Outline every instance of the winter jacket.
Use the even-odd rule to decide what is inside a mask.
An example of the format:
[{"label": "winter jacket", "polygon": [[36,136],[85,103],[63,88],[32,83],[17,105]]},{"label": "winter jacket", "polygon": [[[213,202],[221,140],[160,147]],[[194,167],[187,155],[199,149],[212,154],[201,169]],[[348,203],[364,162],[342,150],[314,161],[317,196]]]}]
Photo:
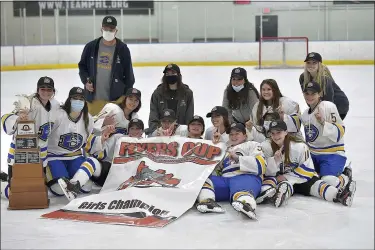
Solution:
[{"label": "winter jacket", "polygon": [[[132,64],[131,55],[129,49],[125,43],[120,40],[116,38],[116,46],[113,57],[112,72],[110,92],[110,101],[114,101],[126,93],[127,89],[132,88],[135,81]],[[95,91],[97,67],[97,59],[100,39],[103,37],[100,37],[86,44],[82,53],[80,62],[78,63],[79,71],[79,75],[83,84],[87,84],[87,80],[89,77],[93,85]],[[94,100],[95,92],[94,92],[90,92],[85,89],[84,91],[85,97],[88,102],[92,102]]]},{"label": "winter jacket", "polygon": [[[324,94],[321,100],[333,102],[336,106],[340,115],[345,115],[348,113],[349,109],[349,101],[346,95],[335,82],[332,78],[326,76],[322,76],[322,81],[320,82],[325,82],[325,87]],[[303,88],[304,76],[303,72],[300,76],[299,80],[301,88],[302,90]],[[310,75],[310,80],[314,79]]]},{"label": "winter jacket", "polygon": [[[149,123],[148,133],[152,133],[155,130],[160,126],[160,119],[162,115],[164,109],[171,108],[167,106],[167,101],[171,98],[168,94],[163,88],[161,83],[153,93],[151,97],[150,107],[150,111],[148,125]],[[188,122],[193,119],[194,113],[194,103],[193,92],[188,86],[184,84],[182,88],[177,91],[176,99],[178,99],[176,115],[177,120],[176,122],[181,125],[188,125]]]},{"label": "winter jacket", "polygon": [[253,89],[249,88],[248,102],[243,104],[242,102],[241,106],[237,109],[231,109],[229,106],[229,101],[227,97],[227,89],[225,89],[222,104],[222,106],[226,108],[228,111],[229,116],[228,117],[230,123],[234,122],[238,122],[245,123],[250,119],[252,110],[254,105],[256,104],[259,99],[257,95]]}]

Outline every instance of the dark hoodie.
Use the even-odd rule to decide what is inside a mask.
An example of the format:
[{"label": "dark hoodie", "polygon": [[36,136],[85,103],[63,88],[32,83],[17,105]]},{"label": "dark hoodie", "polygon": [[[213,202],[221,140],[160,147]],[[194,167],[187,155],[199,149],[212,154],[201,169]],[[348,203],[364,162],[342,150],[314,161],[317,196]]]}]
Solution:
[{"label": "dark hoodie", "polygon": [[[148,122],[149,126],[148,133],[151,133],[158,128],[160,124],[160,120],[164,109],[173,109],[173,107],[168,107],[168,101],[172,98],[168,91],[166,91],[163,87],[161,83],[153,93],[151,98],[150,107],[150,113]],[[177,106],[177,110],[175,110],[177,119],[176,123],[183,125],[187,125],[193,118],[194,114],[194,102],[193,93],[188,85],[182,84],[183,87],[178,89],[176,94]]]}]

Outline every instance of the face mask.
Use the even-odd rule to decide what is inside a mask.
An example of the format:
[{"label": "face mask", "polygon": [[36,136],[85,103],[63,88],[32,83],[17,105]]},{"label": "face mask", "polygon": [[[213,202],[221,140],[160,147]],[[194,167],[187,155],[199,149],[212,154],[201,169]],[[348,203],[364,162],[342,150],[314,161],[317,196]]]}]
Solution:
[{"label": "face mask", "polygon": [[243,83],[242,85],[236,86],[232,85],[233,90],[236,92],[237,92],[241,91],[244,87]]},{"label": "face mask", "polygon": [[107,41],[112,41],[115,37],[115,32],[105,31],[103,29],[103,38]]},{"label": "face mask", "polygon": [[264,127],[266,131],[268,131],[271,123],[271,121],[264,121],[263,127]]},{"label": "face mask", "polygon": [[71,100],[71,107],[73,112],[81,112],[84,107],[85,102],[81,100]]},{"label": "face mask", "polygon": [[165,76],[165,80],[167,84],[175,84],[178,80],[179,79],[178,75],[167,75],[169,76]]}]

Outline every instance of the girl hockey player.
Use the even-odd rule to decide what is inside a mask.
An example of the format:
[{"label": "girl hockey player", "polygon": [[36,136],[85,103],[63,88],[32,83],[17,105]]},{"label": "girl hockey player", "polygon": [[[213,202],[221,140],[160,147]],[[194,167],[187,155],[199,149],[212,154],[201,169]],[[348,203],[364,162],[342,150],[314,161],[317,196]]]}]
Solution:
[{"label": "girl hockey player", "polygon": [[271,173],[271,175],[277,176],[274,180],[274,185],[262,185],[262,191],[266,189],[270,190],[275,189],[276,183],[276,178],[278,183],[276,195],[270,197],[276,207],[278,207],[285,203],[294,193],[322,198],[328,201],[339,202],[346,206],[351,206],[355,190],[355,182],[349,180],[347,184],[339,189],[326,183],[318,178],[315,172],[313,162],[311,158],[308,146],[303,142],[288,134],[286,123],[282,120],[271,122],[270,130],[272,141],[267,141],[262,144],[262,148],[266,157],[267,165],[267,173]]},{"label": "girl hockey player", "polygon": [[252,141],[247,141],[246,129],[244,125],[240,123],[235,123],[228,129],[230,146],[228,149],[228,156],[223,160],[221,171],[221,176],[216,176],[212,175],[206,180],[198,197],[197,210],[203,213],[208,212],[224,212],[220,205],[215,202],[220,201],[230,201],[235,210],[243,213],[252,219],[256,218],[255,210],[256,204],[254,197],[257,197],[260,191],[263,176],[266,170],[266,163],[259,143]]},{"label": "girl hockey player", "polygon": [[[91,134],[88,139],[85,148],[86,151],[96,159],[91,159],[95,164],[93,171],[87,172],[85,168],[80,167],[71,180],[63,179],[64,183],[64,189],[69,199],[74,199],[82,189],[81,187],[84,187],[91,184],[91,180],[99,186],[103,186],[108,175],[114,155],[115,148],[117,143],[117,140],[122,137],[127,136],[117,131],[113,125],[107,125],[102,131],[101,135],[99,136]],[[142,138],[144,131],[144,124],[142,120],[136,118],[129,121],[129,137]]]},{"label": "girl hockey player", "polygon": [[314,81],[318,83],[322,91],[321,95],[323,100],[332,102],[336,104],[341,120],[344,120],[348,112],[349,108],[349,102],[347,97],[345,94],[335,82],[332,77],[328,69],[322,62],[322,58],[320,54],[315,52],[311,52],[306,56],[305,63],[305,67],[304,71],[300,76],[299,80],[302,90],[303,90],[310,81]]},{"label": "girl hockey player", "polygon": [[[40,158],[44,161],[47,155],[47,140],[56,118],[56,111],[59,107],[59,104],[53,97],[55,93],[54,82],[52,78],[46,76],[40,78],[37,83],[37,92],[28,98],[30,98],[30,107],[29,112],[22,110],[3,115],[1,119],[2,126],[5,133],[13,136],[8,155],[8,181],[10,182],[12,175],[12,166],[14,163],[14,153],[15,149],[14,136],[19,121],[28,120],[33,120],[35,123],[35,128],[38,134],[39,139],[38,144],[40,148]],[[3,185],[6,189],[10,186]],[[1,192],[4,193],[8,193],[8,189],[7,192]]]},{"label": "girl hockey player", "polygon": [[56,121],[48,142],[48,149],[46,173],[47,185],[52,193],[58,196],[62,196],[65,192],[63,178],[72,178],[78,169],[83,169],[88,173],[93,172],[96,167],[95,159],[91,158],[86,159],[83,155],[82,148],[91,132],[93,127],[93,120],[91,116],[88,112],[88,108],[84,98],[84,90],[79,87],[73,87],[69,92],[69,96],[65,102],[57,112],[59,119],[56,119]]},{"label": "girl hockey player", "polygon": [[226,134],[226,132],[230,127],[230,126],[227,109],[221,106],[215,106],[206,116],[207,118],[211,118],[211,122],[214,125],[206,129],[204,139],[207,140],[212,140],[216,143],[221,142],[227,143],[229,139],[228,134]]},{"label": "girl hockey player", "polygon": [[161,117],[160,122],[161,126],[154,131],[151,135],[150,137],[159,136],[175,136],[173,135],[187,136],[188,133],[186,125],[180,125],[177,123],[177,119],[175,113],[172,109],[165,109]]},{"label": "girl hockey player", "polygon": [[222,105],[224,107],[228,110],[229,114],[229,122],[237,122],[246,123],[250,118],[252,109],[254,105],[259,99],[259,95],[258,91],[251,82],[248,81],[247,77],[247,73],[245,69],[240,67],[232,69],[230,81],[225,90],[224,93]]},{"label": "girl hockey player", "polygon": [[114,125],[119,132],[123,134],[127,134],[128,125],[130,120],[138,117],[137,113],[141,107],[141,93],[137,88],[132,88],[127,90],[125,97],[122,103],[118,105],[114,103],[109,103],[105,105],[98,115],[94,117],[94,133],[100,136],[102,128],[108,125]]}]

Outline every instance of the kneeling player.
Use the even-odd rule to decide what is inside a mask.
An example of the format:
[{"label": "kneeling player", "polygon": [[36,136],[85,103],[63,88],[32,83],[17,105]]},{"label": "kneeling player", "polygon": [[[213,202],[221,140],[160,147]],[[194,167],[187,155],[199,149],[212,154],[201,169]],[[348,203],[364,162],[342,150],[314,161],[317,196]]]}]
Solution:
[{"label": "kneeling player", "polygon": [[[350,180],[345,187],[339,189],[326,183],[325,181],[321,180],[317,177],[308,147],[305,143],[292,136],[288,135],[286,122],[280,120],[271,123],[270,128],[271,137],[272,141],[266,141],[261,145],[266,157],[268,169],[274,169],[276,173],[276,177],[278,182],[276,194],[271,199],[276,207],[278,207],[285,203],[295,193],[322,198],[328,201],[339,202],[346,206],[351,206],[355,190],[355,182]],[[273,188],[263,184],[262,189],[271,189]]]},{"label": "kneeling player", "polygon": [[[97,163],[94,171],[88,173],[85,168],[80,168],[76,173],[71,180],[65,179],[65,188],[68,199],[74,199],[80,191],[81,187],[86,185],[92,181],[99,186],[103,187],[109,172],[114,155],[114,151],[118,139],[125,136],[116,129],[114,125],[108,125],[102,132],[101,136],[97,136],[92,133],[89,137],[85,149],[89,154],[94,156]],[[129,137],[142,138],[144,130],[144,125],[142,120],[135,118],[130,121],[128,126],[129,132]]]},{"label": "kneeling player", "polygon": [[233,123],[228,131],[230,147],[228,150],[228,155],[224,160],[220,171],[221,176],[217,176],[211,175],[206,181],[198,197],[197,210],[203,213],[208,212],[224,212],[220,205],[215,202],[220,201],[230,201],[234,209],[245,214],[254,220],[256,217],[255,211],[256,207],[255,197],[257,197],[260,191],[263,176],[266,169],[266,163],[259,143],[252,141],[247,141],[246,128],[242,123]]}]

